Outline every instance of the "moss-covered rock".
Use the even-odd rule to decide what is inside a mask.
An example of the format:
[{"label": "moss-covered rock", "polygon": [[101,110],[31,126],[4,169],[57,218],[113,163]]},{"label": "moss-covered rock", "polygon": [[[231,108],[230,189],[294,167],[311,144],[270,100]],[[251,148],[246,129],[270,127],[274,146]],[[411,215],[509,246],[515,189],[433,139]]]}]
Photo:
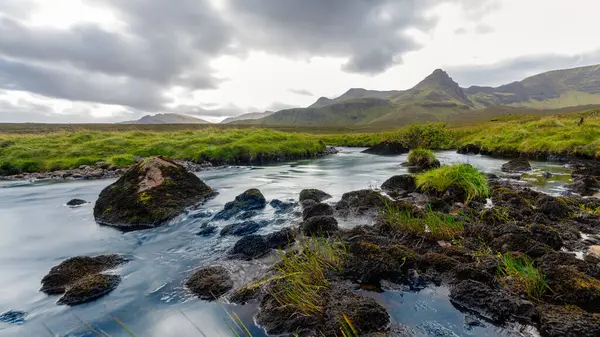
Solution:
[{"label": "moss-covered rock", "polygon": [[200,298],[206,300],[215,300],[233,288],[233,282],[227,270],[221,266],[212,266],[196,270],[188,279],[185,284],[190,291]]},{"label": "moss-covered rock", "polygon": [[381,186],[381,189],[388,192],[406,192],[408,193],[416,191],[416,184],[414,176],[407,174],[399,175],[393,176],[385,181]]},{"label": "moss-covered rock", "polygon": [[346,275],[357,282],[363,284],[378,285],[383,280],[397,281],[405,276],[406,270],[415,266],[419,256],[411,249],[403,245],[380,242],[373,242],[364,240],[350,243],[350,255],[344,265],[343,271]]},{"label": "moss-covered rock", "polygon": [[524,158],[516,158],[502,165],[501,170],[504,172],[510,172],[508,173],[516,172],[520,172],[529,171],[532,169],[530,163]]},{"label": "moss-covered rock", "polygon": [[563,304],[571,304],[576,305],[590,312],[600,313],[600,280],[592,277],[580,271],[574,265],[566,266],[563,265],[559,266],[544,266],[543,271],[546,275],[546,280],[551,291],[549,295],[554,303]]},{"label": "moss-covered rock", "polygon": [[94,257],[80,256],[67,259],[51,269],[47,275],[41,280],[42,286],[40,291],[50,295],[62,294],[75,283],[81,279],[89,275],[97,274],[109,269],[114,268],[128,261],[119,255],[100,255]]},{"label": "moss-covered rock", "polygon": [[312,217],[317,216],[333,216],[334,212],[332,207],[330,205],[323,203],[319,203],[314,205],[306,207],[303,210],[303,219],[305,220]]},{"label": "moss-covered rock", "polygon": [[266,205],[266,200],[262,193],[257,189],[249,189],[237,196],[236,196],[235,200],[226,203],[223,210],[216,214],[213,219],[216,220],[227,220],[241,213],[264,208]]},{"label": "moss-covered rock", "polygon": [[94,209],[94,216],[97,222],[127,231],[155,227],[180,214],[185,208],[206,200],[216,194],[213,190],[193,174],[187,171],[181,166],[163,157],[155,157],[142,160],[131,168],[118,180],[104,189],[96,202]]},{"label": "moss-covered rock", "polygon": [[302,222],[301,227],[302,231],[305,235],[312,236],[321,236],[319,235],[327,236],[333,232],[338,231],[338,225],[337,221],[334,217],[330,216],[313,216]]},{"label": "moss-covered rock", "polygon": [[539,313],[540,331],[544,336],[553,337],[593,337],[600,336],[600,315],[588,313],[575,306],[567,306],[545,305],[546,304],[536,307]]},{"label": "moss-covered rock", "polygon": [[366,190],[361,190],[344,193],[341,199],[336,206],[336,210],[341,212],[344,216],[349,213],[358,214],[364,214],[369,212],[376,213],[386,205],[387,198],[382,195],[378,192],[370,189],[364,189]]},{"label": "moss-covered rock", "polygon": [[308,200],[313,200],[318,203],[331,198],[332,196],[325,192],[317,189],[304,189],[300,192],[299,201],[302,202]]},{"label": "moss-covered rock", "polygon": [[89,302],[99,298],[111,292],[118,286],[121,281],[121,277],[117,275],[93,274],[85,276],[74,283],[67,290],[63,296],[59,299],[57,303],[71,306]]},{"label": "moss-covered rock", "polygon": [[236,243],[229,253],[230,258],[246,260],[250,260],[258,258],[264,256],[270,252],[271,248],[265,237],[261,235],[252,234],[244,237],[237,241]]}]

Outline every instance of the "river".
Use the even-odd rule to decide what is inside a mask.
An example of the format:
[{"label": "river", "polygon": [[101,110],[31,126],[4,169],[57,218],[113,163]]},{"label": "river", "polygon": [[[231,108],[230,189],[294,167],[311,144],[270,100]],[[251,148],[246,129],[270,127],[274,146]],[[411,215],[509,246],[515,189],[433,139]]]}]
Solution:
[{"label": "river", "polygon": [[[334,196],[329,202],[338,201],[343,193],[359,189],[376,188],[393,175],[406,173],[406,168],[399,166],[407,155],[383,157],[360,153],[360,149],[342,148],[339,154],[312,160],[297,161],[270,166],[222,168],[198,173],[199,177],[221,193],[200,209],[175,219],[164,227],[124,234],[114,229],[97,225],[93,217],[93,203],[102,189],[114,181],[107,180],[55,182],[49,181],[0,183],[0,217],[2,232],[0,239],[0,313],[10,310],[26,312],[23,323],[0,323],[0,336],[98,336],[92,330],[103,331],[111,336],[130,336],[115,319],[119,320],[139,337],[165,337],[202,336],[193,323],[207,336],[231,336],[226,310],[239,314],[255,337],[265,335],[252,321],[253,308],[206,302],[194,298],[182,287],[185,280],[195,268],[220,260],[238,238],[232,237],[204,237],[195,235],[204,219],[195,217],[195,213],[208,210],[214,212],[222,209],[223,205],[248,188],[259,188],[267,199],[296,200],[300,191],[305,188],[318,188]],[[447,288],[433,287],[419,292],[404,292],[391,291],[378,294],[370,293],[389,309],[393,321],[408,325],[420,336],[516,336],[529,335],[518,331],[524,326],[497,327],[455,309],[447,298]],[[42,277],[54,266],[67,258],[79,255],[95,255],[103,253],[120,253],[130,257],[132,261],[116,270],[124,279],[115,291],[96,301],[74,307],[56,305],[57,296],[48,296],[38,291]],[[560,193],[570,174],[558,163],[530,162],[536,171],[529,179],[537,188],[550,193]],[[471,157],[444,150],[436,154],[442,163],[470,163],[486,173],[499,173],[504,160],[477,155]],[[260,274],[269,260],[251,262],[221,261],[235,271],[236,285]],[[258,233],[267,233],[298,222],[298,217],[288,213]],[[71,198],[79,198],[92,202],[77,208],[70,208],[65,205]],[[268,205],[258,218],[271,219],[277,216]],[[547,180],[540,178],[542,171],[554,172],[553,177]],[[354,224],[346,222],[341,225],[348,227]]]}]

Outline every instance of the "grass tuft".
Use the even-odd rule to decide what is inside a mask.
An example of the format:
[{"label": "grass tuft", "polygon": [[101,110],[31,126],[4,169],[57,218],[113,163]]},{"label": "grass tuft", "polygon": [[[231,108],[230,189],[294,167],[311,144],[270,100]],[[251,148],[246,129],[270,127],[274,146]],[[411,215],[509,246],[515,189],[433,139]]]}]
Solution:
[{"label": "grass tuft", "polygon": [[516,255],[509,253],[502,255],[502,260],[498,268],[498,273],[501,284],[508,288],[515,287],[519,290],[525,292],[530,299],[536,300],[540,300],[544,293],[550,289],[545,279],[545,275],[541,271],[533,265],[533,261],[526,256],[522,255]]},{"label": "grass tuft", "polygon": [[437,164],[439,167],[439,162],[436,157],[433,151],[426,149],[421,149],[419,148],[411,150],[408,156],[408,164],[411,166],[428,167],[433,167]]},{"label": "grass tuft", "polygon": [[429,208],[420,216],[415,216],[411,210],[399,207],[388,202],[381,213],[387,223],[394,227],[397,231],[409,232],[417,235],[421,235],[429,237],[433,239],[453,239],[459,237],[464,231],[464,222],[452,215],[447,215],[435,212]]},{"label": "grass tuft", "polygon": [[461,189],[465,194],[465,204],[476,198],[484,198],[488,197],[490,190],[486,177],[471,165],[467,164],[455,164],[450,166],[445,166],[429,171],[417,176],[416,181],[417,186],[422,190],[441,194],[446,192],[451,187],[455,187]]}]

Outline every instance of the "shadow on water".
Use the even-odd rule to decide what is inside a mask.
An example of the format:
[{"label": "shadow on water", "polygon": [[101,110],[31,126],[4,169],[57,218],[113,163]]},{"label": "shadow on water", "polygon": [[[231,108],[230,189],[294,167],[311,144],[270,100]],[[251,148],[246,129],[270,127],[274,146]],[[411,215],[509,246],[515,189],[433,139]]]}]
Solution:
[{"label": "shadow on water", "polygon": [[[201,336],[190,320],[204,331],[207,336],[230,336],[229,321],[223,307],[234,311],[244,320],[254,336],[265,336],[253,323],[254,307],[223,305],[201,301],[193,297],[182,285],[195,268],[217,263],[225,265],[232,273],[237,287],[259,276],[272,261],[272,257],[250,262],[223,260],[225,253],[239,238],[231,236],[221,237],[217,234],[207,237],[196,235],[201,225],[209,220],[200,213],[213,214],[222,209],[224,204],[249,188],[259,188],[267,199],[296,200],[301,189],[318,187],[334,196],[329,202],[337,202],[345,192],[379,186],[392,175],[408,173],[399,164],[406,160],[406,155],[385,157],[362,154],[359,149],[344,149],[340,154],[317,159],[260,167],[236,167],[202,172],[197,175],[219,191],[219,195],[198,209],[175,219],[163,227],[124,234],[111,228],[99,226],[93,220],[93,205],[100,191],[115,180],[56,182],[0,182],[0,217],[3,231],[0,242],[0,313],[12,310],[25,312],[24,322],[17,324],[0,321],[0,336],[51,336],[44,324],[59,336],[98,336],[89,327],[98,327],[113,336],[131,336],[114,321],[115,316],[139,336],[162,337]],[[113,292],[97,301],[74,307],[56,306],[57,297],[39,293],[40,281],[49,269],[69,257],[80,255],[96,255],[105,253],[119,253],[130,257],[132,261],[114,271],[123,277],[121,284]],[[418,293],[404,292],[369,293],[388,308],[394,320],[408,325],[422,336],[513,336],[510,329],[498,328],[483,321],[483,327],[464,325],[465,315],[450,304],[446,291],[440,288],[429,288]],[[445,151],[436,154],[442,163],[470,163],[485,172],[500,174],[500,167],[506,160],[477,156],[467,156]],[[300,222],[298,213],[277,214],[268,206],[252,220],[270,220],[269,225],[260,229],[259,234],[265,234]],[[559,164],[532,162],[534,169],[559,173],[562,169]],[[550,181],[535,187],[548,192],[560,194],[562,181],[554,183]],[[91,202],[76,208],[69,208],[64,204],[74,197]],[[210,222],[220,228],[229,222]],[[349,227],[357,223],[350,221],[342,225]]]}]

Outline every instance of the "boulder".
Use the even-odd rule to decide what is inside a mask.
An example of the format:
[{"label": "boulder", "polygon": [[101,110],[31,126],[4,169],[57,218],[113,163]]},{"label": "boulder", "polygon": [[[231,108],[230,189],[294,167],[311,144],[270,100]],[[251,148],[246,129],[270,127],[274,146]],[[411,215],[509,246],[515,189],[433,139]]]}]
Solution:
[{"label": "boulder", "polygon": [[260,235],[256,235],[252,234],[244,237],[237,241],[236,243],[229,253],[230,257],[233,258],[245,260],[250,260],[258,258],[264,256],[270,252],[271,248],[265,237]]},{"label": "boulder", "polygon": [[249,211],[261,209],[266,206],[266,200],[262,193],[257,189],[250,189],[235,197],[235,200],[229,202],[225,204],[224,209],[215,215],[213,219],[216,220],[227,220],[238,214]]},{"label": "boulder", "polygon": [[501,170],[504,172],[512,173],[515,172],[520,172],[531,171],[532,169],[530,163],[524,158],[516,158],[502,165]]},{"label": "boulder", "polygon": [[200,228],[200,229],[196,234],[200,236],[210,236],[217,232],[218,227],[214,225],[207,224],[203,224]]},{"label": "boulder", "polygon": [[300,192],[299,201],[302,202],[306,200],[313,200],[318,203],[331,198],[332,196],[328,194],[327,193],[317,189],[304,189]]},{"label": "boulder", "polygon": [[83,256],[74,257],[66,260],[51,269],[47,275],[41,280],[42,286],[40,291],[50,295],[62,294],[75,283],[86,276],[100,273],[106,270],[114,268],[128,261],[119,255],[113,255],[102,255],[93,257]]},{"label": "boulder", "polygon": [[285,228],[281,230],[276,232],[266,235],[265,239],[269,247],[275,249],[282,249],[287,247],[291,245],[295,242],[296,234],[291,228]]},{"label": "boulder", "polygon": [[221,266],[212,266],[197,270],[189,277],[185,284],[189,290],[201,299],[206,300],[215,300],[233,288],[233,282],[227,270]]},{"label": "boulder", "polygon": [[402,175],[397,175],[392,177],[387,180],[381,185],[381,189],[388,192],[404,192],[408,193],[416,191],[416,184],[414,176],[407,174]]},{"label": "boulder", "polygon": [[223,228],[220,233],[221,236],[230,235],[242,236],[254,233],[267,224],[267,222],[263,221],[259,222],[253,221],[243,221],[245,222],[236,223],[228,225]]},{"label": "boulder", "polygon": [[461,146],[457,149],[457,153],[462,154],[478,154],[481,152],[481,148],[479,145],[471,144],[466,144]]},{"label": "boulder", "polygon": [[400,142],[390,141],[384,141],[361,152],[364,153],[379,155],[397,155],[404,154],[409,152],[409,148],[404,144]]},{"label": "boulder", "polygon": [[118,180],[104,189],[96,202],[94,209],[94,218],[101,224],[112,226],[124,231],[128,231],[156,227],[183,212],[185,208],[204,201],[214,196],[216,193],[196,176],[175,163],[163,157],[156,157],[143,160],[132,167]]},{"label": "boulder", "polygon": [[336,206],[336,210],[346,213],[350,212],[356,214],[363,214],[372,211],[378,212],[380,208],[384,207],[386,204],[386,198],[378,192],[370,189],[366,189],[364,190],[354,191],[343,194],[341,199]]},{"label": "boulder", "polygon": [[296,205],[295,203],[289,202],[284,202],[280,200],[276,199],[274,199],[268,204],[276,210],[276,213],[285,213],[291,211]]},{"label": "boulder", "polygon": [[301,227],[302,231],[305,235],[314,236],[321,236],[319,235],[327,236],[333,232],[338,231],[338,225],[337,221],[334,217],[330,216],[313,216],[302,222]]},{"label": "boulder", "polygon": [[74,207],[80,206],[84,204],[87,204],[88,202],[84,200],[80,199],[71,199],[71,200],[67,202],[67,206]]},{"label": "boulder", "polygon": [[307,207],[305,207],[302,214],[303,214],[303,219],[305,220],[311,217],[318,216],[333,216],[334,210],[333,212],[333,208],[329,205],[324,203],[320,203]]},{"label": "boulder", "polygon": [[121,281],[121,277],[117,275],[95,274],[91,274],[85,276],[74,283],[68,288],[63,296],[59,299],[57,303],[60,304],[72,306],[92,301],[101,297],[109,293],[115,289]]}]

